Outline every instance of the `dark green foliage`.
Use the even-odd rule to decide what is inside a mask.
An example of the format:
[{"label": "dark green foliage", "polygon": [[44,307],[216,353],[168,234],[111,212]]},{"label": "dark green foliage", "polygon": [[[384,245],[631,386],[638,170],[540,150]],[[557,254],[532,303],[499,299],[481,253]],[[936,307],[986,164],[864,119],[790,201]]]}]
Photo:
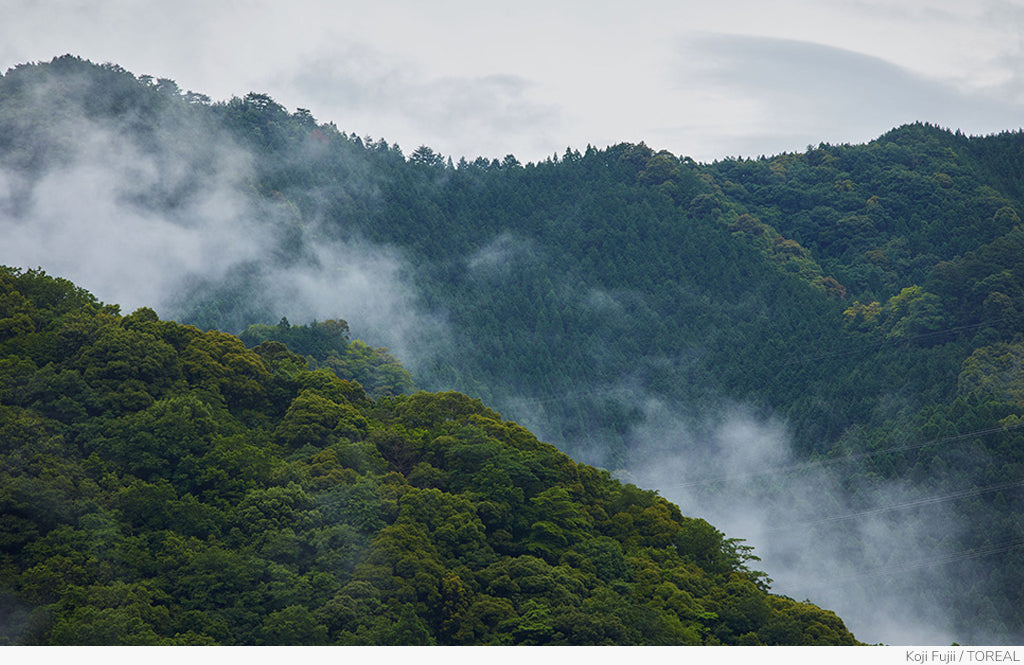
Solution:
[{"label": "dark green foliage", "polygon": [[305,357],[307,364],[311,369],[321,367],[358,382],[372,396],[394,395],[414,392],[413,376],[384,348],[373,349],[360,340],[349,340],[348,323],[342,320],[330,320],[301,325],[291,325],[285,318],[276,325],[252,324],[238,336],[250,347],[275,342],[283,343],[290,350]]},{"label": "dark green foliage", "polygon": [[[708,525],[685,518],[666,500],[571,460],[476,400],[454,392],[369,399],[357,385],[328,371],[301,368],[289,350],[265,345],[249,351],[236,337],[160,321],[148,309],[123,318],[86,297],[64,313],[40,308],[33,295],[61,283],[39,272],[28,274],[5,268],[0,273],[7,297],[35,320],[32,326],[8,336],[0,364],[27,386],[78,371],[91,398],[68,418],[42,390],[20,398],[8,390],[0,400],[0,595],[4,600],[4,643],[76,645],[575,644],[715,644],[741,641],[855,643],[833,614],[808,604],[789,604],[766,593],[730,542]],[[40,367],[20,351],[36,328],[59,336],[86,329],[75,350]],[[832,626],[827,634],[814,633],[816,625]],[[142,349],[161,362],[143,361]]]}]

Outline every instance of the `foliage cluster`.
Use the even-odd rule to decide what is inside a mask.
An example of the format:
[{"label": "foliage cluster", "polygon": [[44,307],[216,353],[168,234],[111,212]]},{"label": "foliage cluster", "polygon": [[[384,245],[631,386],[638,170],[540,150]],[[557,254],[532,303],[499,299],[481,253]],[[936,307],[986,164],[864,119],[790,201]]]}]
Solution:
[{"label": "foliage cluster", "polygon": [[325,368],[356,381],[372,396],[398,395],[413,392],[415,387],[411,374],[384,348],[374,349],[361,340],[350,340],[348,324],[343,320],[329,320],[300,325],[292,325],[285,317],[277,325],[251,324],[238,337],[250,348],[269,342],[279,342],[295,353],[304,356],[310,369]]}]

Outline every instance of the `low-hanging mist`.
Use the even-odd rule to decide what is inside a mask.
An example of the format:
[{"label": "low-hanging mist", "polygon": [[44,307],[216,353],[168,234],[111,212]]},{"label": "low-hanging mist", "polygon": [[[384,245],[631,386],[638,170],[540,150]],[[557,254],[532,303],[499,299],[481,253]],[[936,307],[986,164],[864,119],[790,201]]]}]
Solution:
[{"label": "low-hanging mist", "polygon": [[[93,118],[84,106],[66,105],[59,120],[34,133],[35,149],[43,158],[20,164],[17,152],[0,162],[0,264],[42,269],[80,284],[105,302],[114,303],[129,311],[145,306],[154,308],[160,315],[204,327],[238,332],[253,323],[276,323],[282,316],[298,322],[336,318],[351,318],[353,333],[409,359],[412,368],[427,346],[442,348],[446,338],[443,316],[429,314],[419,305],[403,251],[353,236],[343,239],[326,235],[315,220],[304,220],[290,203],[259,192],[252,153],[220,129],[179,109],[161,112],[140,130],[136,118]],[[37,114],[48,113],[56,91],[42,90],[37,96]]]},{"label": "low-hanging mist", "polygon": [[[956,593],[950,593],[951,582],[969,580],[984,588],[991,562],[973,553],[957,551],[955,542],[963,528],[962,519],[950,509],[954,502],[976,493],[928,492],[905,481],[876,479],[873,483],[850,484],[843,473],[854,459],[832,458],[804,462],[792,455],[791,436],[784,423],[761,417],[740,406],[723,407],[715,416],[687,417],[684,408],[648,398],[643,421],[630,432],[631,458],[624,476],[639,485],[653,487],[688,514],[702,515],[730,536],[744,539],[762,560],[754,566],[770,574],[774,592],[797,598],[811,598],[841,615],[860,640],[872,643],[901,644],[948,644],[966,639],[956,626]],[[981,643],[1000,642],[1000,636],[981,631],[970,636]]]}]

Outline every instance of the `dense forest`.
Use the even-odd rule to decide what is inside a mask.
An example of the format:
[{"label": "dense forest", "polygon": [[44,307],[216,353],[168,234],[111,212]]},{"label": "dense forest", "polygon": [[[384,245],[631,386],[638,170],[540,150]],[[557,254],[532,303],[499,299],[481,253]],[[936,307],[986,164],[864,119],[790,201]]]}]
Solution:
[{"label": "dense forest", "polygon": [[294,337],[324,341],[326,368],[310,369],[311,361],[273,340],[249,349],[238,337],[163,320],[146,307],[126,316],[64,279],[7,268],[0,270],[0,507],[0,593],[5,644],[311,645],[854,644],[853,637],[834,613],[767,592],[766,575],[749,568],[751,549],[651,492],[612,479],[608,472],[578,463],[472,398],[453,392],[402,395],[372,394],[352,377],[395,373],[394,361],[349,340],[342,322],[306,329]]},{"label": "dense forest", "polygon": [[[710,440],[718,414],[738,403],[763,422],[784,422],[794,468],[830,468],[837,484],[817,503],[838,510],[805,521],[846,525],[881,511],[878,488],[901,487],[903,513],[941,506],[945,525],[910,543],[893,541],[871,582],[900,590],[912,605],[943,608],[943,631],[963,643],[1024,641],[1024,372],[1024,225],[1024,133],[972,137],[921,122],[899,127],[864,145],[817,145],[799,153],[701,163],[641,144],[573,149],[527,165],[513,157],[452,160],[424,145],[412,150],[345,131],[257,92],[219,103],[169,82],[68,56],[11,69],[0,80],[0,217],[13,235],[53,221],[40,202],[96,149],[81,137],[100,135],[129,157],[106,213],[180,229],[213,228],[208,265],[174,264],[167,296],[146,304],[185,327],[134,314],[108,325],[237,335],[257,357],[236,351],[270,401],[238,414],[201,391],[197,376],[137,377],[131,415],[103,399],[76,359],[32,347],[66,323],[62,313],[43,325],[9,324],[3,386],[57,383],[50,397],[4,388],[8,416],[40,418],[40,437],[79,452],[51,453],[87,478],[159,484],[171,502],[207,503],[191,472],[150,477],[131,466],[135,455],[94,459],[93,454],[130,440],[112,420],[139,418],[173,396],[197,392],[218,425],[197,439],[273,446],[273,469],[211,505],[223,514],[254,491],[302,491],[317,517],[292,525],[294,549],[318,528],[359,529],[319,504],[314,457],[335,449],[341,485],[373,489],[383,508],[334,578],[347,589],[380,530],[399,524],[401,486],[477,502],[476,486],[446,459],[447,444],[475,427],[488,445],[513,445],[479,421],[407,423],[401,405],[429,399],[415,388],[472,395],[475,418],[504,424],[492,407],[575,459],[627,480],[676,456],[698,480],[709,461],[672,439],[651,441],[652,413],[667,410],[692,440]],[[561,475],[550,481],[569,492],[566,523],[472,508],[494,560],[456,575],[472,598],[505,599],[520,620],[530,611],[561,617],[553,600],[498,595],[480,573],[506,556],[577,570],[573,520],[586,514],[586,534],[625,556],[629,591],[609,578],[576,594],[570,604],[649,609],[652,600],[628,600],[645,578],[631,540],[607,532],[588,501]],[[320,392],[333,419],[356,408],[364,429],[293,446],[277,437],[299,384],[276,384],[281,375],[343,378],[364,393],[358,400]],[[35,540],[103,513],[113,539],[135,530],[110,485],[85,498],[74,488],[47,503],[69,512],[26,517],[5,507],[4,519],[34,535],[13,537],[10,556],[23,556]],[[374,293],[366,313],[303,309],[302,285],[315,284],[318,301],[334,298],[331,277],[352,266],[386,266],[374,278],[403,288]],[[455,639],[435,601],[410,600],[391,587],[375,601],[438,643]],[[688,639],[780,641],[757,627],[724,629],[699,613],[723,614],[707,595],[672,582],[692,596],[696,614],[679,620]],[[215,515],[207,529],[182,536],[274,563],[254,548],[255,531],[231,539]],[[314,595],[296,601],[331,640],[382,639],[379,627],[332,623],[317,613]],[[793,493],[781,470],[746,483],[707,485],[721,496]],[[244,224],[217,224],[208,200],[226,189],[245,200]],[[561,550],[523,549],[540,521],[558,528]],[[680,641],[682,633],[650,633],[593,634],[593,642]],[[501,463],[493,470],[526,507],[538,496]],[[412,442],[411,466],[388,457],[382,431]],[[503,640],[506,616],[496,610],[490,629],[466,641]],[[156,584],[150,605],[171,608],[181,597]],[[588,642],[564,624],[547,641]],[[375,450],[384,460],[368,467],[343,460]],[[263,239],[249,254],[224,238]],[[933,574],[928,584],[900,587],[923,568]],[[4,574],[24,576],[24,559],[14,558]],[[855,550],[862,533],[850,527],[844,549]],[[746,575],[741,557],[719,574]],[[162,351],[184,353],[190,332]],[[178,632],[215,639],[221,635],[182,626]],[[0,255],[0,262],[33,269],[18,256]],[[370,343],[351,341],[344,318]],[[673,507],[637,489],[649,506]],[[682,533],[698,522],[673,516]],[[146,528],[179,532],[158,519]],[[247,636],[262,638],[251,615]],[[442,571],[449,555],[435,542]]]}]

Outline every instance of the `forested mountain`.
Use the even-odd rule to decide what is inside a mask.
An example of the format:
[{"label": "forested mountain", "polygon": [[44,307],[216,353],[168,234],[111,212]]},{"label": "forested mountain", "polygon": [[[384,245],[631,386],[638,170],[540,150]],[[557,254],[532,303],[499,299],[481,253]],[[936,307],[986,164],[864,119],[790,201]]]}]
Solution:
[{"label": "forested mountain", "polygon": [[[0,80],[0,220],[16,248],[0,255],[2,263],[52,268],[29,251],[42,243],[41,227],[86,246],[111,223],[145,240],[116,257],[136,275],[148,265],[154,300],[139,302],[188,325],[238,334],[252,347],[278,339],[319,368],[353,379],[376,394],[367,422],[392,427],[379,406],[413,389],[457,390],[483,401],[574,458],[671,494],[671,486],[698,487],[702,500],[772,507],[807,493],[800,510],[773,514],[765,549],[797,530],[816,543],[821,529],[835,527],[833,549],[865,563],[862,571],[833,583],[837,594],[898,592],[910,608],[929,608],[936,633],[964,642],[1020,643],[1024,638],[1024,432],[1024,380],[1020,360],[1024,355],[1024,133],[971,137],[922,123],[897,128],[865,145],[818,145],[800,153],[702,164],[639,143],[571,149],[538,163],[521,164],[514,156],[452,160],[423,145],[408,153],[383,139],[361,138],[255,92],[220,103],[160,80],[68,57],[12,69]],[[752,436],[739,456],[714,445],[737,407],[756,423],[783,423],[786,454],[770,453]],[[337,319],[346,318],[371,344],[394,348],[410,375],[383,348],[338,341]],[[802,544],[777,560],[826,556]],[[166,248],[160,256],[144,254],[154,243]],[[83,173],[105,174],[96,188]],[[743,482],[718,482],[735,470]]]},{"label": "forested mountain", "polygon": [[[853,637],[833,613],[766,592],[765,575],[749,568],[750,548],[648,491],[611,479],[608,472],[577,463],[474,399],[455,392],[372,397],[351,377],[369,372],[352,360],[319,370],[275,340],[249,349],[235,336],[165,321],[145,307],[125,316],[64,279],[6,268],[0,270],[0,554],[1,641],[10,644],[365,644],[854,644]],[[331,323],[333,358],[347,356],[343,325]]]}]

